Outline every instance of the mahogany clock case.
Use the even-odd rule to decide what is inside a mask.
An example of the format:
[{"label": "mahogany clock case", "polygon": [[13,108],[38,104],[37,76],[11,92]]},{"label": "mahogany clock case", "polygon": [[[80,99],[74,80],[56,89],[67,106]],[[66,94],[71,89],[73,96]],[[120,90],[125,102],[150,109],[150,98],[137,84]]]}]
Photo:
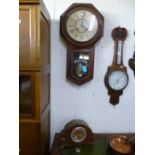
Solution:
[{"label": "mahogany clock case", "polygon": [[[67,79],[78,85],[81,85],[93,79],[94,61],[95,44],[103,35],[104,22],[104,18],[100,12],[91,4],[87,3],[74,3],[61,15],[60,20],[60,35],[63,37],[67,44],[67,71],[66,75]],[[87,40],[78,41],[80,40],[76,38],[72,38],[67,30],[67,22],[70,18],[71,15],[78,11],[82,11],[86,13],[88,11],[96,21],[98,26],[95,32],[91,37],[86,39]],[[82,17],[78,17],[77,21],[74,22],[75,26],[74,28],[77,32],[77,23],[81,20],[83,24],[84,17],[85,15]],[[82,38],[82,35],[86,35],[86,33],[84,32],[78,32],[78,33]],[[88,58],[86,59],[81,59],[82,55],[86,56]],[[85,21],[89,22],[86,17]],[[87,30],[90,28],[87,28],[86,32],[90,32]],[[77,58],[77,55],[79,55],[79,58]],[[81,27],[83,26],[80,23]]]}]

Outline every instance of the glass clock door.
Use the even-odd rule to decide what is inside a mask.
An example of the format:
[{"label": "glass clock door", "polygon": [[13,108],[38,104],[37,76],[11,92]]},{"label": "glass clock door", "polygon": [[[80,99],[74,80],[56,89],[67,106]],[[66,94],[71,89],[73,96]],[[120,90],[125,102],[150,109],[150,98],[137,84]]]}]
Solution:
[{"label": "glass clock door", "polygon": [[89,71],[89,60],[90,58],[88,54],[81,53],[77,52],[74,52],[73,55],[73,63],[72,61],[73,65],[72,64],[73,68],[73,75],[79,79],[81,79],[88,75]]},{"label": "glass clock door", "polygon": [[34,93],[35,85],[34,81],[35,76],[31,73],[32,74],[20,74],[19,79],[19,110],[20,116],[28,116],[32,117],[34,115],[35,103],[35,97]]}]

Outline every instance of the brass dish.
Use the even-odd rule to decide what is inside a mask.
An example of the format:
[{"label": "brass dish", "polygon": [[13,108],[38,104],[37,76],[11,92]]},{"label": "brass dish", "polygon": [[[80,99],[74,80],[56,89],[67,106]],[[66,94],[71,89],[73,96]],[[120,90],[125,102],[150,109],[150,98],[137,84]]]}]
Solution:
[{"label": "brass dish", "polygon": [[133,139],[134,138],[130,139],[125,136],[121,135],[117,135],[117,136],[110,137],[108,140],[108,144],[109,148],[113,154],[114,155],[130,155],[134,152],[134,148],[132,143],[131,142]]}]

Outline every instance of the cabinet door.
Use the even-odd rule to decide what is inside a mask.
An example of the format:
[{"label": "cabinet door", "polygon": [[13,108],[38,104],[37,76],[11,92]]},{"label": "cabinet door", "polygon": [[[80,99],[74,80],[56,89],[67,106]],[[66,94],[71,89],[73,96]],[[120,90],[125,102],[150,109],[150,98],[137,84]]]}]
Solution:
[{"label": "cabinet door", "polygon": [[25,6],[20,5],[19,16],[19,61],[20,69],[32,69],[38,66],[38,47],[37,49],[38,37],[39,34],[38,29],[38,19],[37,17],[38,13],[38,9],[37,5],[23,5]]},{"label": "cabinet door", "polygon": [[41,150],[40,143],[40,123],[30,122],[20,122],[19,125],[19,145],[20,151],[19,155],[41,155],[40,150]]},{"label": "cabinet door", "polygon": [[40,101],[40,93],[39,89],[40,85],[39,83],[40,79],[40,74],[36,72],[20,72],[19,79],[19,110],[20,118],[34,119],[39,118],[39,111],[40,105],[39,107]]}]

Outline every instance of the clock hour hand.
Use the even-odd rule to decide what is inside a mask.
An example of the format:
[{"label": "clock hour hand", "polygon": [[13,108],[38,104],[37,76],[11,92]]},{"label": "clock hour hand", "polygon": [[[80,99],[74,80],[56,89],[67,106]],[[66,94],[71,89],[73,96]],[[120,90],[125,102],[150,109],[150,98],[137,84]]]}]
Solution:
[{"label": "clock hour hand", "polygon": [[89,29],[87,28],[83,25],[82,27],[86,30],[84,31],[86,31]]},{"label": "clock hour hand", "polygon": [[85,26],[84,21],[85,21],[84,18],[85,20],[86,10],[83,15],[82,22],[81,23],[81,27],[82,27],[86,30],[87,30],[89,29]]}]

